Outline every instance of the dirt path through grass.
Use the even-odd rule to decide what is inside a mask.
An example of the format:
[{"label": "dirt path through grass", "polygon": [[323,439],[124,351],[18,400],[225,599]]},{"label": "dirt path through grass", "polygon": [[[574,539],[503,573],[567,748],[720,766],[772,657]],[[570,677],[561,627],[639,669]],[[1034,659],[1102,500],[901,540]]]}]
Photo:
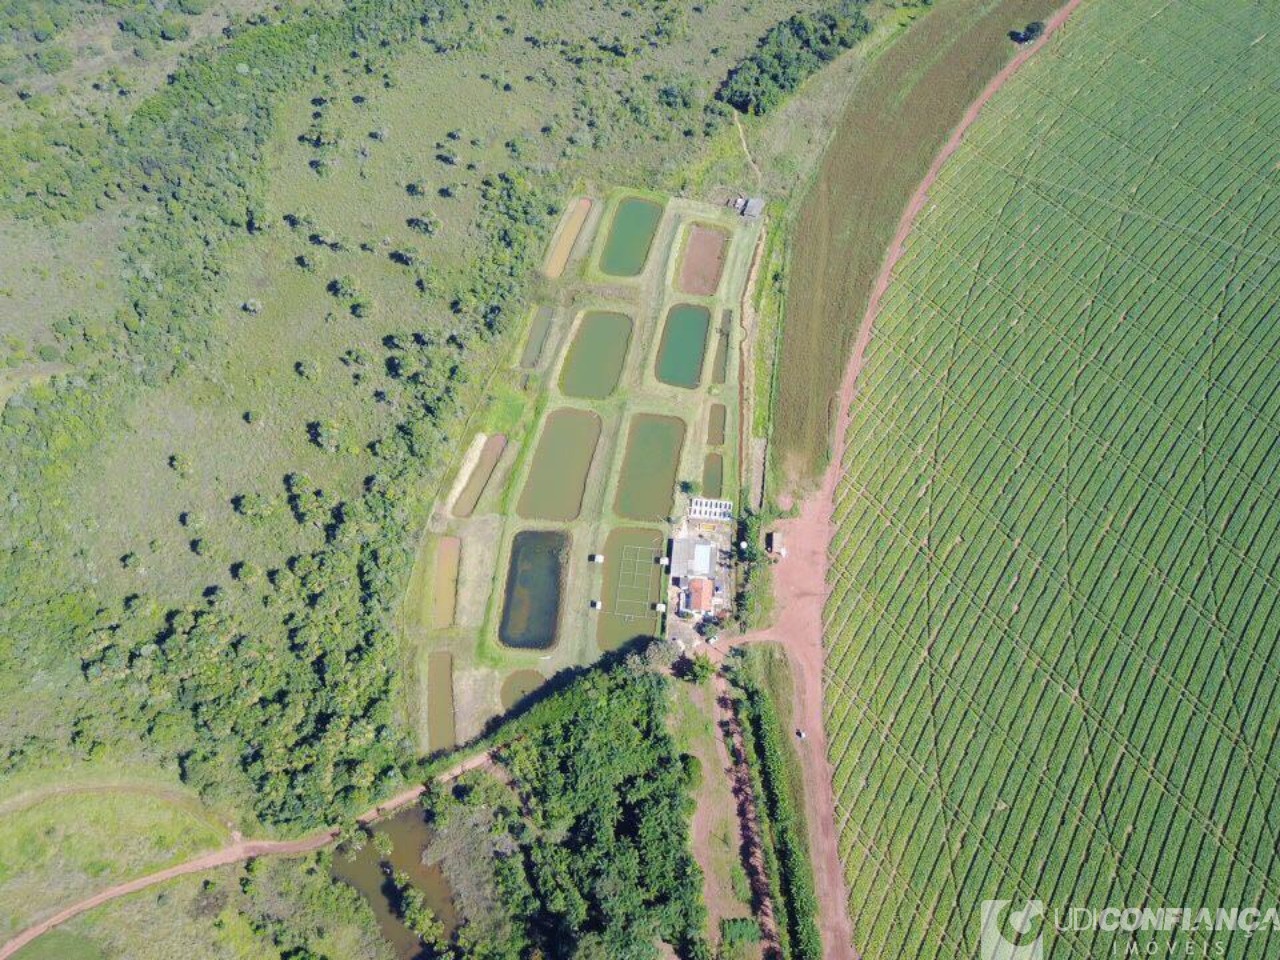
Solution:
[{"label": "dirt path through grass", "polygon": [[744,154],[749,166],[753,172],[757,187],[761,185],[763,181],[762,173],[755,161],[750,151],[738,113],[734,110],[733,115],[733,119]]},{"label": "dirt path through grass", "polygon": [[[110,887],[67,907],[43,921],[27,928],[0,947],[0,960],[7,960],[28,944],[43,934],[96,907],[178,877],[263,856],[297,856],[320,849],[335,841],[338,835],[338,828],[329,828],[295,840],[238,840],[226,846],[164,869]],[[425,790],[425,785],[418,785],[395,795],[359,817],[359,823],[370,823],[417,799]],[[435,782],[446,782],[492,762],[491,754],[486,752],[461,761],[437,776]]]},{"label": "dirt path through grass", "polygon": [[798,744],[805,788],[804,807],[820,913],[819,919],[825,960],[855,960],[859,954],[854,946],[844,874],[839,853],[839,828],[824,724],[823,685],[825,654],[823,643],[823,613],[828,594],[829,547],[834,531],[833,514],[836,489],[840,479],[851,408],[877,313],[909,233],[942,167],[958,147],[983,107],[1036,51],[1065,23],[1082,0],[1069,0],[1048,22],[1040,39],[1017,53],[992,79],[968,108],[935,158],[904,211],[875,281],[840,388],[833,454],[823,474],[820,488],[801,502],[797,516],[780,524],[789,554],[774,570],[777,617],[774,627],[731,640],[729,646],[765,640],[779,642],[789,657],[796,688],[795,723],[806,735]]}]

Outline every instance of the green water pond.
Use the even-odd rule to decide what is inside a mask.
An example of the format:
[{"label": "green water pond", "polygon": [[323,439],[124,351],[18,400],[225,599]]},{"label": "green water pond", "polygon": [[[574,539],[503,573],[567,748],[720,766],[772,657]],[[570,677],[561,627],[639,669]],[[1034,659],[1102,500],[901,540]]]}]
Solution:
[{"label": "green water pond", "polygon": [[629,519],[653,521],[667,517],[673,508],[676,476],[685,434],[685,422],[677,417],[638,413],[631,419],[615,501],[615,512]]},{"label": "green water pond", "polygon": [[663,210],[662,206],[649,200],[632,197],[623,200],[616,209],[601,259],[601,270],[606,274],[622,277],[638,276],[644,268]]},{"label": "green water pond", "polygon": [[610,395],[617,386],[623,367],[632,335],[632,322],[630,317],[616,312],[593,311],[584,315],[569,349],[561,373],[559,390],[567,396],[600,400]]},{"label": "green water pond", "polygon": [[691,389],[698,387],[701,376],[710,321],[710,313],[705,307],[687,304],[677,304],[668,313],[664,325],[656,365],[656,376],[661,382],[680,387]]}]

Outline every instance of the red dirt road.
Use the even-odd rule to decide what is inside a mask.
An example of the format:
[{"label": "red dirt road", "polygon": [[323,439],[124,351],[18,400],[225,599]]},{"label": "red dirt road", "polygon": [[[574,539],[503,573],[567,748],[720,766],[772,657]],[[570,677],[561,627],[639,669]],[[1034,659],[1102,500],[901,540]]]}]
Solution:
[{"label": "red dirt road", "polygon": [[1082,0],[1069,0],[1047,23],[1042,37],[1021,51],[991,80],[968,109],[932,163],[904,211],[875,282],[840,389],[832,456],[818,489],[801,502],[797,516],[780,524],[789,556],[774,568],[777,615],[774,627],[738,638],[732,644],[765,640],[779,641],[789,655],[796,688],[795,723],[805,731],[806,739],[797,743],[806,781],[804,803],[820,913],[824,960],[855,960],[859,955],[853,943],[846,885],[839,854],[839,835],[824,722],[823,695],[823,613],[830,589],[827,580],[835,493],[841,474],[851,408],[877,314],[909,234],[944,164],[955,152],[983,107],[1036,51],[1065,23]]},{"label": "red dirt road", "polygon": [[[165,869],[113,886],[65,908],[52,916],[26,929],[0,947],[0,960],[6,960],[39,936],[85,912],[114,900],[178,877],[266,855],[297,856],[317,850],[333,842],[339,833],[335,827],[299,839],[284,841],[252,841],[238,840],[227,846]],[[425,788],[421,785],[407,789],[358,817],[361,823],[368,823],[411,802],[421,795]],[[491,758],[487,752],[464,760],[440,774],[436,779],[440,782],[448,781],[490,762]]]}]

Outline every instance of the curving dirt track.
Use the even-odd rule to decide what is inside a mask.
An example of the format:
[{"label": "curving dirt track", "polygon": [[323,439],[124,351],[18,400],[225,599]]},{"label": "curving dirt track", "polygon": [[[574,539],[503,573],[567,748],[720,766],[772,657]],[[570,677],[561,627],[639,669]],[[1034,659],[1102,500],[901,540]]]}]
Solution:
[{"label": "curving dirt track", "polygon": [[841,475],[850,411],[876,317],[910,232],[944,164],[953,155],[984,106],[1016,72],[1066,21],[1083,0],[1068,0],[1048,22],[1040,39],[1020,51],[996,74],[970,106],[933,161],[905,209],[875,281],[841,385],[832,456],[818,489],[800,503],[797,517],[780,523],[789,556],[774,569],[777,615],[774,627],[737,638],[729,645],[766,640],[780,642],[789,657],[796,687],[795,722],[807,735],[798,745],[805,781],[804,805],[820,913],[824,960],[856,960],[844,875],[839,854],[839,834],[824,724],[823,693],[823,613],[828,594],[829,545],[834,534],[833,511],[836,488]]},{"label": "curving dirt track", "polygon": [[[0,947],[0,960],[6,960],[39,936],[85,912],[114,900],[178,877],[266,855],[296,856],[317,850],[333,842],[339,833],[335,827],[297,839],[284,841],[262,840],[238,840],[226,846],[165,869],[107,888],[94,895],[69,906],[50,917],[24,930]],[[426,788],[420,784],[390,798],[359,817],[360,823],[368,823],[415,800]],[[442,773],[436,778],[438,782],[448,781],[491,762],[491,754],[483,753],[460,762]]]}]

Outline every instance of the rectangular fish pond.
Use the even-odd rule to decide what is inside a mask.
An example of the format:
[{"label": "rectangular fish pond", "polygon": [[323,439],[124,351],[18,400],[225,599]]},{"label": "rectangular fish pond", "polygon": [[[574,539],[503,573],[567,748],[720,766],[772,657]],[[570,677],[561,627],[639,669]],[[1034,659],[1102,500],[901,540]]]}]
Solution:
[{"label": "rectangular fish pond", "polygon": [[455,621],[457,586],[461,555],[461,539],[456,536],[443,536],[437,541],[435,557],[432,627],[437,630],[451,627]]},{"label": "rectangular fish pond", "polygon": [[560,408],[551,412],[546,418],[533,455],[532,464],[517,506],[517,512],[521,518],[557,521],[575,520],[580,512],[588,474],[601,430],[601,418],[593,412],[568,408]]},{"label": "rectangular fish pond", "polygon": [[725,384],[727,378],[732,317],[732,311],[725,310],[722,315],[721,324],[716,337],[716,346],[713,364],[713,382],[716,386]]},{"label": "rectangular fish pond", "polygon": [[683,293],[696,296],[713,296],[717,290],[723,269],[729,238],[728,233],[719,228],[695,223],[690,229],[682,262],[678,288]]},{"label": "rectangular fish pond", "polygon": [[583,316],[567,354],[560,376],[560,391],[568,396],[595,399],[601,399],[610,395],[618,384],[625,360],[632,333],[631,317],[616,312],[590,311]]},{"label": "rectangular fish pond", "polygon": [[556,279],[562,275],[567,265],[575,244],[590,213],[593,201],[589,198],[583,197],[578,199],[564,217],[548,255],[544,270],[549,278]]},{"label": "rectangular fish pond", "polygon": [[664,569],[658,559],[665,555],[665,534],[657,530],[624,527],[612,529],[605,543],[602,595],[596,630],[597,643],[603,651],[613,651],[636,638],[662,637],[662,614],[654,610],[655,604],[665,600],[666,578]]},{"label": "rectangular fish pond", "polygon": [[427,707],[428,751],[432,753],[456,747],[456,735],[453,690],[453,656],[449,651],[437,650],[428,654],[427,675]]},{"label": "rectangular fish pond", "polygon": [[383,938],[389,943],[397,960],[429,960],[433,955],[401,920],[401,896],[393,881],[393,874],[402,872],[408,875],[414,887],[422,893],[426,904],[443,924],[447,936],[452,934],[460,920],[447,879],[438,865],[424,863],[430,856],[429,850],[433,835],[420,806],[414,803],[392,816],[379,821],[372,828],[375,833],[386,835],[392,842],[391,854],[384,861],[373,842],[366,843],[353,857],[341,851],[335,853],[332,862],[332,876],[355,889],[370,905]]},{"label": "rectangular fish pond", "polygon": [[631,420],[614,506],[615,512],[628,519],[654,521],[666,518],[672,510],[676,477],[685,435],[685,422],[677,417],[637,413]]},{"label": "rectangular fish pond", "polygon": [[551,329],[554,316],[554,309],[547,305],[542,305],[537,308],[532,320],[520,361],[521,368],[528,370],[536,367],[541,359]]},{"label": "rectangular fish pond", "polygon": [[517,533],[512,543],[498,639],[506,646],[523,649],[547,649],[554,645],[560,614],[565,570],[571,538],[566,532],[525,530]]},{"label": "rectangular fish pond", "polygon": [[720,499],[723,494],[723,456],[718,453],[710,453],[705,457],[702,479],[702,495],[709,498]]},{"label": "rectangular fish pond", "polygon": [[643,271],[664,208],[655,202],[635,197],[630,197],[620,201],[613,216],[608,237],[601,257],[600,268],[606,274],[621,277],[635,277]]},{"label": "rectangular fish pond", "polygon": [[707,336],[710,324],[710,313],[705,307],[687,304],[677,304],[669,310],[664,325],[656,365],[656,377],[663,383],[690,389],[696,388],[700,380],[706,349]]},{"label": "rectangular fish pond", "polygon": [[716,403],[710,407],[708,419],[708,427],[707,444],[713,446],[720,446],[725,442],[726,428],[726,408],[724,404]]}]

